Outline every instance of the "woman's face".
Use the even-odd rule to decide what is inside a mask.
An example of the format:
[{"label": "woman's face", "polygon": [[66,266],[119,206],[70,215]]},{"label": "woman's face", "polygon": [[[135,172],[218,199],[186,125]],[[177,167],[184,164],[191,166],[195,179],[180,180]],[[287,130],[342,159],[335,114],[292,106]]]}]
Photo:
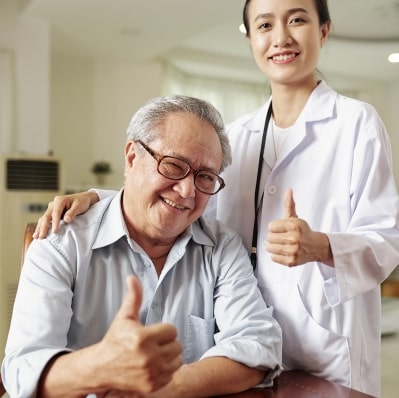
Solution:
[{"label": "woman's face", "polygon": [[314,0],[251,0],[248,7],[248,16],[250,31],[249,39],[256,63],[261,70],[269,79],[272,85],[277,84],[285,84],[296,85],[304,84],[315,80],[315,71],[318,62],[320,50],[326,41],[330,27],[328,23],[321,27]]}]

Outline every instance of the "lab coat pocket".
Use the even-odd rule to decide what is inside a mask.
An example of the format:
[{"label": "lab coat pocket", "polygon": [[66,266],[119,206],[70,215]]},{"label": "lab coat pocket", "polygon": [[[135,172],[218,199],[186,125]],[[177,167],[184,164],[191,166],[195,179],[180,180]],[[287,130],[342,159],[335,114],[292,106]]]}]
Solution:
[{"label": "lab coat pocket", "polygon": [[351,375],[351,363],[349,345],[349,340],[346,336],[340,335],[330,330],[314,319],[307,309],[300,291],[298,285],[295,293],[297,297],[292,300],[290,312],[290,316],[298,338],[295,338],[288,330],[283,345],[286,345],[285,350],[290,353],[295,353],[293,356],[294,367],[301,365],[300,367],[321,377],[327,378],[343,385],[350,385]]},{"label": "lab coat pocket", "polygon": [[[295,369],[302,369],[324,378],[346,385],[350,385],[351,375],[349,344],[348,338],[329,330],[327,326],[317,321],[307,309],[307,305],[320,307],[321,295],[314,294],[308,302],[304,302],[305,298],[301,295],[299,286],[295,283],[278,283],[272,291],[264,287],[260,287],[264,298],[270,300],[274,308],[274,316],[280,324],[283,332],[283,365],[286,370]],[[330,318],[328,313],[329,309],[325,308],[324,319]]]},{"label": "lab coat pocket", "polygon": [[209,319],[205,319],[192,315],[188,315],[186,319],[184,342],[184,348],[183,355],[185,363],[190,363],[199,360],[204,353],[210,348],[214,346],[215,318]]}]

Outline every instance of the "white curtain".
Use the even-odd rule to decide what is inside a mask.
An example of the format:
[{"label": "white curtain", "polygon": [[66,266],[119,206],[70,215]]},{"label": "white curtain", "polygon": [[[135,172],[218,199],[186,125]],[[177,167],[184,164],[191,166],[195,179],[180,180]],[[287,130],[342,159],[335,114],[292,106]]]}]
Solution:
[{"label": "white curtain", "polygon": [[163,94],[166,95],[176,94],[187,95],[200,98],[206,100],[216,107],[220,112],[226,124],[245,114],[253,111],[265,102],[269,94],[267,85],[258,85],[250,83],[221,80],[210,78],[186,75],[170,65],[166,65],[163,84]]}]

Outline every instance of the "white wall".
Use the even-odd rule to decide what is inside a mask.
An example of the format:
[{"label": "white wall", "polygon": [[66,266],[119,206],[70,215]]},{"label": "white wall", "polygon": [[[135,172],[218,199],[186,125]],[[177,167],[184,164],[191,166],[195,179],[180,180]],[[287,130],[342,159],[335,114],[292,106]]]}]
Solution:
[{"label": "white wall", "polygon": [[66,189],[71,190],[83,190],[95,185],[95,180],[90,170],[92,163],[98,160],[106,160],[112,163],[113,173],[107,177],[107,185],[113,187],[120,187],[123,183],[123,157],[126,138],[126,130],[132,116],[143,103],[152,97],[160,95],[160,90],[162,78],[162,69],[160,64],[154,63],[148,63],[141,65],[121,64],[77,58],[70,58],[59,56],[53,56],[51,66],[51,149],[55,155],[63,158],[66,171]]},{"label": "white wall", "polygon": [[16,124],[16,151],[45,154],[49,149],[49,138],[50,134],[49,125],[50,106],[49,95],[49,70],[50,40],[49,28],[47,22],[38,20],[33,20],[25,18],[19,18],[16,42],[16,52],[17,56],[16,69],[16,106],[18,118]]},{"label": "white wall", "polygon": [[92,137],[93,153],[92,161],[105,159],[112,163],[113,172],[108,178],[109,186],[120,187],[123,183],[124,165],[123,161],[124,149],[126,141],[126,130],[134,113],[150,98],[161,95],[162,67],[160,63],[130,64],[114,64],[97,62],[95,71],[94,104],[94,129]]},{"label": "white wall", "polygon": [[94,128],[93,96],[94,92],[94,66],[91,61],[83,59],[59,57],[51,57],[51,74],[50,85],[51,89],[50,100],[50,150],[58,157],[63,158],[65,173],[64,179],[67,187],[73,185],[87,186],[90,180],[89,169],[93,154],[92,144]]},{"label": "white wall", "polygon": [[12,86],[14,91],[9,98],[10,111],[9,131],[1,131],[3,145],[0,149],[0,152],[26,152],[42,154],[47,154],[49,147],[49,63],[50,43],[50,36],[48,24],[44,21],[36,19],[22,18],[18,16],[18,2],[11,0],[2,0],[0,6],[0,49],[10,55],[13,68],[11,79],[13,79]]}]

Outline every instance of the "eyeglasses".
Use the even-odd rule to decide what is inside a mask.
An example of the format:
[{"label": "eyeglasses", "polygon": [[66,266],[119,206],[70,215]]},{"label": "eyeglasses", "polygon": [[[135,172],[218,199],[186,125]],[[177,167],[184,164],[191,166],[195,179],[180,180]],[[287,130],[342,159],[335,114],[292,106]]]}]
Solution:
[{"label": "eyeglasses", "polygon": [[225,187],[225,181],[218,175],[208,170],[194,169],[187,161],[171,156],[162,156],[157,154],[145,144],[141,141],[136,141],[158,162],[157,171],[163,176],[172,180],[181,180],[188,176],[192,171],[194,175],[194,186],[201,192],[209,195],[213,195],[217,193]]}]

